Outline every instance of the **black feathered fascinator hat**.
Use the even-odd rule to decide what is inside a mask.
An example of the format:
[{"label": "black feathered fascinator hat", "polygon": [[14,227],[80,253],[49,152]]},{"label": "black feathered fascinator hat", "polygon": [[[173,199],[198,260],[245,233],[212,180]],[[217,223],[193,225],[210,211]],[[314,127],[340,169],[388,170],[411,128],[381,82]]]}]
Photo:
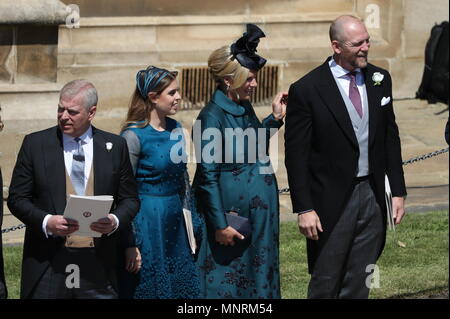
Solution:
[{"label": "black feathered fascinator hat", "polygon": [[247,24],[247,30],[240,39],[231,45],[230,49],[233,56],[242,66],[247,68],[251,70],[258,70],[262,68],[266,63],[266,59],[263,58],[255,53],[260,40],[258,39],[266,36],[261,29],[257,26],[253,24]]}]

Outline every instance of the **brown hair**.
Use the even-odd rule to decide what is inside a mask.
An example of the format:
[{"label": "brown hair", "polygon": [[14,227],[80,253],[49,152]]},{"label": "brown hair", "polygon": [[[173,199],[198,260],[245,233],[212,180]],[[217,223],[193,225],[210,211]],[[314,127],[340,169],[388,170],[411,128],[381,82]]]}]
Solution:
[{"label": "brown hair", "polygon": [[[141,128],[145,127],[149,125],[150,119],[150,112],[153,108],[153,104],[147,96],[144,101],[144,99],[137,85],[131,97],[126,118],[121,127],[121,133],[128,128]],[[148,93],[152,92],[158,95],[160,94],[176,79],[178,72],[174,71],[170,72],[166,70],[164,70],[168,72],[167,76],[166,76],[160,80],[156,87],[152,88]]]}]

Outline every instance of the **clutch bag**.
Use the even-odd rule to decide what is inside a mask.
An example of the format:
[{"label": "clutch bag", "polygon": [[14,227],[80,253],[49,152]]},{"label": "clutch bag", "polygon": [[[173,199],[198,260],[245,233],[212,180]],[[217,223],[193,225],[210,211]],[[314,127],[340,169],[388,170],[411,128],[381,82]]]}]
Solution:
[{"label": "clutch bag", "polygon": [[248,218],[240,216],[235,213],[225,213],[225,215],[228,225],[235,229],[236,230],[241,234],[244,236],[244,240],[250,237],[252,232],[251,226]]},{"label": "clutch bag", "polygon": [[245,252],[251,243],[251,237],[252,233],[251,226],[249,219],[238,215],[234,212],[229,212],[225,214],[228,225],[235,229],[244,236],[243,240],[239,239],[236,237],[234,238],[235,244],[234,246],[225,246],[220,244],[213,238],[210,239],[211,251],[213,258],[216,263],[223,265],[228,265],[234,260],[242,256]]}]

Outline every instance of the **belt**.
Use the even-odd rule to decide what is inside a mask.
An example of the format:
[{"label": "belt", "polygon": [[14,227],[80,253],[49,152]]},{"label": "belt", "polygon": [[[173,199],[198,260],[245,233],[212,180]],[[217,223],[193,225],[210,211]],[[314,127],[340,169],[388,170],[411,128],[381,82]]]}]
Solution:
[{"label": "belt", "polygon": [[64,246],[68,248],[94,248],[95,246],[94,239],[91,237],[80,236],[74,235],[69,235],[65,237],[65,242]]}]

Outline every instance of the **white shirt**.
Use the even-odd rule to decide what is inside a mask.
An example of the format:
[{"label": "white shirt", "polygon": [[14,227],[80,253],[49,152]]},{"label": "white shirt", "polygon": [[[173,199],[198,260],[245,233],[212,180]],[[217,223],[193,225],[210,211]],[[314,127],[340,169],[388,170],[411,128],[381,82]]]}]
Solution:
[{"label": "white shirt", "polygon": [[[85,157],[84,170],[84,183],[85,181],[84,187],[86,188],[92,164],[93,158],[93,148],[92,127],[89,127],[87,131],[82,135],[80,136],[81,142]],[[75,140],[75,138],[65,134],[63,134],[63,143],[64,155],[65,167],[69,177],[71,177],[72,169],[73,155],[78,149],[78,144]]]},{"label": "white shirt", "polygon": [[[84,175],[85,188],[86,188],[88,181],[93,161],[93,145],[92,128],[90,125],[88,129],[84,134],[83,133],[80,137],[83,150],[85,156]],[[72,171],[72,167],[73,155],[78,149],[78,144],[73,137],[63,133],[63,147],[65,167],[67,172],[70,178]],[[47,228],[46,228],[48,220],[53,215],[49,214],[43,219],[42,229],[48,239],[48,235],[52,235],[52,232],[47,232]],[[116,222],[116,228],[109,234],[111,234],[117,229],[119,225],[119,221],[117,217],[113,214],[112,214]]]},{"label": "white shirt", "polygon": [[[349,96],[349,92],[350,78],[347,74],[351,72],[347,70],[341,66],[337,64],[333,58],[330,58],[329,64],[331,71],[333,75],[336,80],[344,90],[348,97]],[[360,68],[358,68],[353,71],[356,72],[356,82],[358,90],[360,94],[362,104],[363,114],[367,111],[364,108],[365,103],[364,98],[364,91],[363,93],[365,83],[364,82],[364,78]]]}]

